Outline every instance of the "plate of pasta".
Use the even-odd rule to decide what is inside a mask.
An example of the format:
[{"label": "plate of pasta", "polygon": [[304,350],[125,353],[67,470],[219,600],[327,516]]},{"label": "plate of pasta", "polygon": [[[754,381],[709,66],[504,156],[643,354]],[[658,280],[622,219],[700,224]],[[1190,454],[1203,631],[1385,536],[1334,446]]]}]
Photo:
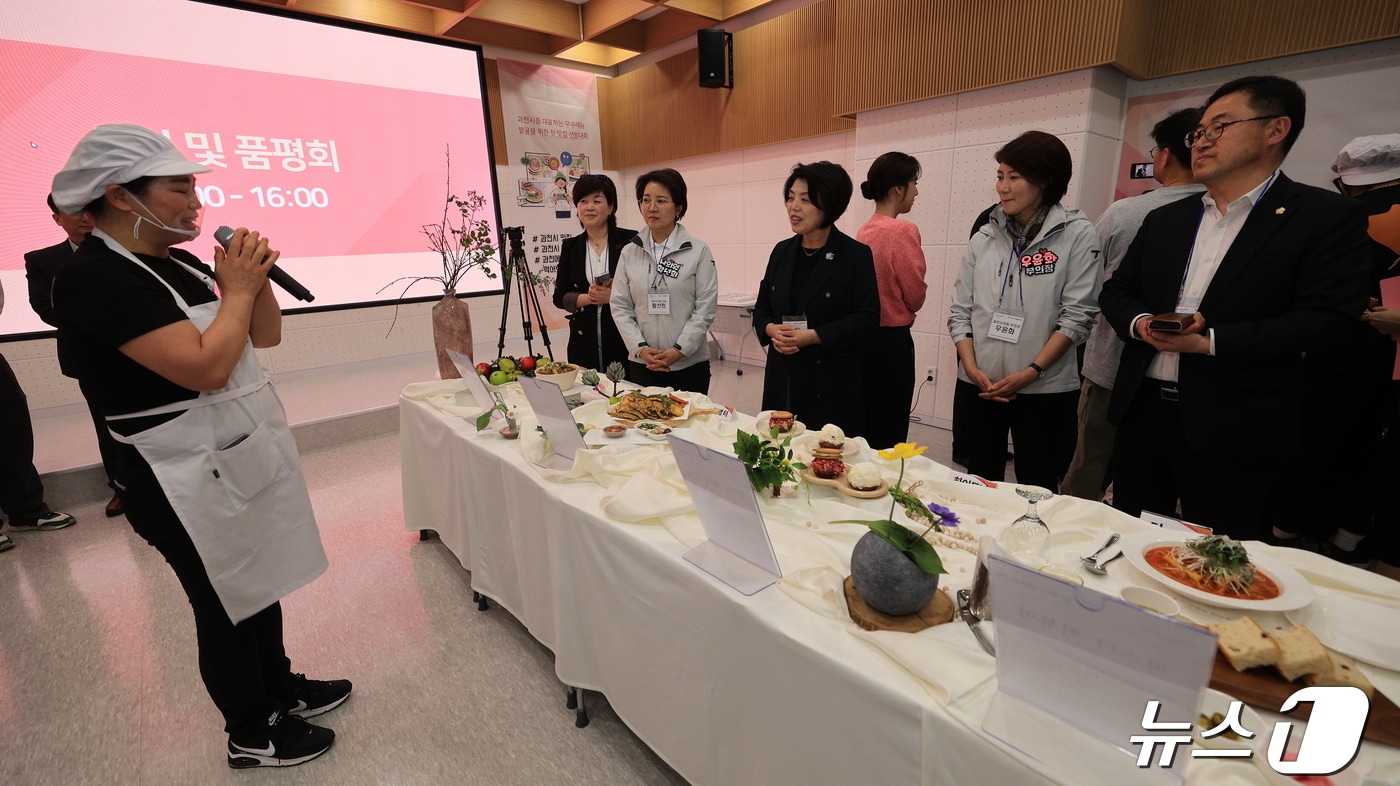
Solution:
[{"label": "plate of pasta", "polygon": [[1168,589],[1199,602],[1218,607],[1259,611],[1287,611],[1304,607],[1314,600],[1313,587],[1300,573],[1263,553],[1249,553],[1242,543],[1222,535],[1201,536],[1188,532],[1175,532],[1152,529],[1129,534],[1123,538],[1122,545],[1127,560],[1149,578]]}]

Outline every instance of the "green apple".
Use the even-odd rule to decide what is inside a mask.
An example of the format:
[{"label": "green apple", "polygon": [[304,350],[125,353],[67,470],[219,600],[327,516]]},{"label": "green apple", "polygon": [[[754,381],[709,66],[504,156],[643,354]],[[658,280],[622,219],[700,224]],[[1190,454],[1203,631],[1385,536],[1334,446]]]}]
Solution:
[{"label": "green apple", "polygon": [[500,370],[492,372],[488,379],[493,386],[498,386],[506,384],[509,380],[507,372]]},{"label": "green apple", "polygon": [[507,357],[499,358],[498,366],[501,371],[508,372],[514,371],[517,367],[515,361]]}]

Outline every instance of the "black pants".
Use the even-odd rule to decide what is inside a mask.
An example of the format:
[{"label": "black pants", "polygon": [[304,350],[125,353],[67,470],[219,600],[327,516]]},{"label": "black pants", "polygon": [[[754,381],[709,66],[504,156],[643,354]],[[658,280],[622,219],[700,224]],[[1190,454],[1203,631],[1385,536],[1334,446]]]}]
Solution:
[{"label": "black pants", "polygon": [[120,446],[112,436],[102,412],[102,405],[99,390],[79,377],[78,381],[80,390],[86,402],[95,428],[101,460],[111,488],[116,489],[114,481],[119,475],[121,451]]},{"label": "black pants", "polygon": [[[1390,565],[1400,566],[1400,509],[1390,496],[1382,494],[1374,498],[1374,526],[1368,538],[1368,548],[1377,559]],[[1382,447],[1376,473],[1371,477],[1377,488],[1389,487],[1400,475],[1400,383],[1392,382],[1389,389],[1390,398],[1387,407],[1387,418]]]},{"label": "black pants", "polygon": [[1181,518],[1237,539],[1262,539],[1276,522],[1285,530],[1295,532],[1300,516],[1311,515],[1294,508],[1295,495],[1284,491],[1289,478],[1297,478],[1300,462],[1294,457],[1205,454],[1192,448],[1185,435],[1178,404],[1162,391],[1174,389],[1174,383],[1159,383],[1147,378],[1138,391],[1118,428],[1112,464],[1114,483],[1113,507],[1136,517],[1144,510],[1174,516],[1179,500]]},{"label": "black pants", "polygon": [[868,443],[876,449],[884,449],[908,440],[909,418],[915,386],[915,351],[909,326],[896,327],[879,327],[873,340],[868,344],[863,363],[865,370],[863,375],[868,422],[866,438]]},{"label": "black pants", "polygon": [[207,691],[225,720],[225,731],[235,737],[255,736],[270,715],[292,692],[290,661],[284,651],[282,611],[278,602],[235,625],[231,622],[211,583],[200,556],[144,459],[132,446],[120,444],[122,473],[119,482],[128,520],[139,535],[159,551],[177,575],[194,613],[200,673]]},{"label": "black pants", "polygon": [[0,354],[0,510],[11,523],[31,524],[50,512],[43,498],[43,487],[38,473],[33,464],[34,441],[32,425],[25,395],[7,360]]},{"label": "black pants", "polygon": [[1060,393],[1020,394],[1007,404],[980,398],[978,387],[959,379],[955,391],[955,398],[965,417],[968,464],[968,472],[988,480],[1001,481],[1005,478],[1007,432],[1015,443],[1015,471],[1018,484],[1041,486],[1056,492],[1073,454],[1077,430],[1077,390]]},{"label": "black pants", "polygon": [[643,386],[670,387],[677,391],[691,391],[708,395],[711,373],[709,360],[682,369],[664,372],[654,372],[647,369],[645,365],[628,361],[627,380]]}]

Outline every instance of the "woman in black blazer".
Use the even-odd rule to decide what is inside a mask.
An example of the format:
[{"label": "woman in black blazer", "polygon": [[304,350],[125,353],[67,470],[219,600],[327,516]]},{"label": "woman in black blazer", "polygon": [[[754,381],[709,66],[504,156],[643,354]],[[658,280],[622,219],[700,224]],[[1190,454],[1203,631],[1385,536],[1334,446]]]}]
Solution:
[{"label": "woman in black blazer", "polygon": [[786,409],[816,430],[829,422],[838,425],[849,436],[865,436],[868,423],[861,368],[862,348],[873,338],[880,319],[879,298],[871,249],[833,227],[848,204],[854,188],[848,174],[838,165],[825,161],[796,165],[784,186],[788,217],[794,236],[777,244],[773,250],[755,303],[754,326],[761,343],[768,346],[762,405],[767,410]]},{"label": "woman in black blazer", "polygon": [[638,232],[616,227],[617,191],[611,179],[603,175],[584,175],[573,185],[572,198],[585,231],[562,242],[553,300],[554,305],[569,314],[568,362],[589,368],[604,370],[613,361],[625,362],[628,354],[610,313],[611,279],[616,269],[622,248]]}]

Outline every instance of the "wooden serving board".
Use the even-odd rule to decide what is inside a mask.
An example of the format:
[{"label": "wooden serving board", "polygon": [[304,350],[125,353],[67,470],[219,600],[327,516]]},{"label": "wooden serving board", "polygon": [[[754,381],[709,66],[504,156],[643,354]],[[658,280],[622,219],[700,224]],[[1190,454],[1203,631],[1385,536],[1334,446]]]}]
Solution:
[{"label": "wooden serving board", "polygon": [[946,590],[940,587],[926,606],[915,614],[899,617],[886,615],[869,607],[855,588],[852,577],[846,576],[843,585],[849,615],[858,626],[869,631],[885,630],[915,633],[930,627],[951,621],[954,616],[953,603]]},{"label": "wooden serving board", "polygon": [[875,499],[883,496],[889,492],[889,485],[887,481],[881,480],[880,486],[872,490],[865,491],[857,490],[851,486],[845,473],[835,479],[827,479],[816,476],[812,470],[808,468],[801,471],[800,476],[807,482],[812,484],[832,487],[849,496],[864,499]]},{"label": "wooden serving board", "polygon": [[[1284,701],[1295,692],[1305,686],[1300,682],[1288,682],[1272,667],[1262,667],[1239,672],[1232,667],[1218,649],[1209,686],[1247,703],[1277,713]],[[1371,701],[1371,708],[1363,734],[1364,738],[1400,748],[1400,707],[1377,690]],[[1311,714],[1312,702],[1302,702],[1292,711],[1286,714],[1305,719]]]}]

